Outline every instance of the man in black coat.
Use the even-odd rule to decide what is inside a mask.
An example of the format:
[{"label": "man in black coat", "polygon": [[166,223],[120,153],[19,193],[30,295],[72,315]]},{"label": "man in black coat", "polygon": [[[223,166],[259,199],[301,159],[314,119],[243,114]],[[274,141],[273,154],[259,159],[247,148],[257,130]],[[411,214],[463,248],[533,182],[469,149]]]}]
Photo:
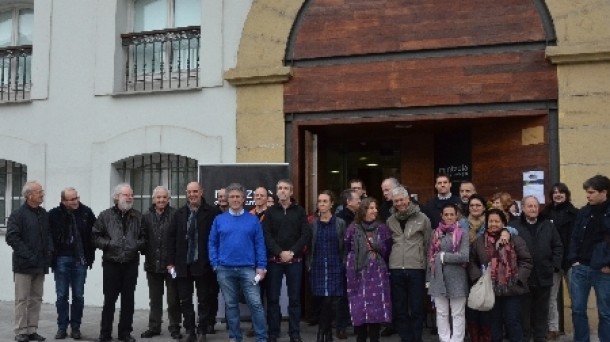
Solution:
[{"label": "man in black coat", "polygon": [[451,192],[452,183],[448,175],[444,174],[438,174],[435,178],[435,187],[437,195],[427,203],[421,210],[427,215],[431,222],[431,228],[436,229],[440,223],[441,217],[441,211],[444,205],[448,203],[456,204],[459,208],[462,204],[460,197],[453,195]]},{"label": "man in black coat", "polygon": [[19,342],[32,341],[43,341],[46,339],[37,333],[39,317],[42,301],[44,279],[50,265],[53,248],[50,232],[47,211],[41,206],[44,199],[44,191],[41,184],[36,181],[27,181],[23,188],[22,195],[26,201],[23,205],[12,213],[8,220],[6,238],[6,242],[13,250],[12,261],[15,289],[15,340]]},{"label": "man in black coat", "polygon": [[[61,201],[59,206],[50,210],[49,215],[51,233],[55,252],[53,262],[53,266],[57,297],[56,306],[58,317],[58,329],[55,339],[63,339],[67,337],[67,329],[70,324],[72,339],[81,339],[80,328],[84,306],[84,288],[88,268],[91,269],[95,258],[95,248],[92,241],[92,229],[96,219],[91,209],[80,202],[80,198],[75,188],[69,187],[61,191]],[[72,294],[72,304],[70,308],[69,299],[70,290]]]},{"label": "man in black coat", "polygon": [[[190,182],[186,187],[187,204],[176,211],[168,235],[167,258],[167,268],[170,272],[175,271],[181,310],[183,317],[183,325],[187,333],[186,342],[199,342],[206,341],[207,324],[214,319],[215,312],[214,308],[218,306],[210,280],[216,278],[208,257],[208,242],[212,224],[216,216],[221,213],[218,209],[208,204],[203,197],[203,188],[198,182]],[[196,288],[198,303],[198,325],[195,324],[195,313],[193,303],[193,282]]]},{"label": "man in black coat", "polygon": [[559,235],[552,222],[543,218],[539,217],[539,202],[535,196],[526,196],[522,202],[523,211],[520,219],[513,221],[514,227],[519,231],[519,236],[525,240],[533,261],[533,268],[528,281],[529,293],[524,296],[523,305],[523,321],[524,341],[529,341],[531,336],[537,342],[545,342],[548,324],[548,311],[551,288],[553,284],[553,274],[561,269],[563,254],[563,246]]}]

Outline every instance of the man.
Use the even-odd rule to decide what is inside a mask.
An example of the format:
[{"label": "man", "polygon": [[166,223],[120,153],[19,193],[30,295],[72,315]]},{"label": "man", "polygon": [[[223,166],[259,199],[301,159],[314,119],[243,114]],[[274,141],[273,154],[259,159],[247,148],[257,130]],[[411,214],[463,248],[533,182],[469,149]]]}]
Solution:
[{"label": "man", "polygon": [[226,197],[226,188],[222,188],[217,191],[217,196],[216,200],[217,204],[216,205],[218,209],[222,212],[226,212],[228,208],[228,203]]},{"label": "man", "polygon": [[[215,278],[209,261],[208,248],[209,235],[214,218],[221,213],[218,209],[208,204],[203,197],[203,187],[197,182],[193,181],[188,184],[186,190],[187,204],[177,210],[173,218],[168,236],[167,257],[168,263],[167,267],[168,271],[175,271],[181,310],[183,317],[183,324],[187,334],[185,342],[201,342],[206,341],[207,326],[215,320],[215,308],[217,308],[217,301],[210,280]],[[196,286],[198,305],[198,325],[195,324],[195,313],[193,305],[193,282]]]},{"label": "man", "polygon": [[27,181],[22,190],[22,195],[26,202],[12,213],[8,220],[6,236],[6,242],[13,249],[12,260],[12,269],[14,274],[15,294],[15,340],[19,342],[34,341],[42,341],[46,339],[37,333],[39,317],[43,294],[43,285],[45,276],[51,263],[51,257],[53,250],[47,211],[41,206],[44,200],[44,191],[41,184],[36,181]]},{"label": "man", "polygon": [[228,186],[226,190],[229,206],[228,211],[216,217],[213,224],[209,240],[209,250],[210,262],[216,273],[225,301],[226,314],[229,331],[229,340],[234,341],[241,341],[239,299],[242,292],[249,307],[257,342],[267,341],[267,331],[264,310],[261,299],[259,283],[265,276],[267,263],[263,230],[257,217],[244,211],[245,191],[241,185],[235,183]]},{"label": "man", "polygon": [[418,205],[411,203],[408,190],[400,186],[391,190],[394,207],[393,213],[387,221],[388,226],[392,233],[393,244],[389,260],[390,279],[392,299],[394,327],[398,333],[402,342],[419,342],[422,338],[423,324],[425,315],[424,310],[424,301],[428,298],[425,293],[425,285],[426,253],[432,231],[429,219],[420,210]]},{"label": "man", "polygon": [[279,204],[268,208],[264,222],[265,238],[268,258],[267,291],[268,304],[267,321],[269,325],[269,342],[277,342],[280,331],[280,311],[279,300],[283,278],[285,274],[289,301],[288,309],[289,317],[289,334],[291,342],[302,342],[300,335],[300,321],[301,307],[300,302],[302,273],[303,269],[303,249],[312,237],[307,220],[307,216],[304,208],[292,203],[293,185],[290,180],[284,179],[277,182],[276,191]]},{"label": "man", "polygon": [[[358,198],[362,199],[366,197],[365,188],[363,184],[362,180],[361,180],[357,178],[354,178],[349,180],[348,184],[349,188],[344,191],[351,190],[355,191],[358,197]],[[345,198],[344,199],[342,195],[342,200],[340,204],[341,205],[338,205],[335,211],[335,214],[338,214],[343,210],[346,203]]]},{"label": "man", "polygon": [[444,174],[440,174],[435,177],[435,187],[437,195],[424,206],[423,211],[428,217],[430,220],[432,229],[437,228],[441,218],[441,208],[447,203],[452,203],[461,206],[461,201],[458,196],[452,195],[451,190],[452,183],[448,175]]},{"label": "man", "polygon": [[150,308],[148,329],[141,334],[141,338],[150,338],[161,334],[161,328],[163,307],[164,285],[167,289],[167,302],[169,321],[168,329],[173,340],[182,338],[180,331],[181,315],[175,279],[172,279],[166,268],[168,232],[171,221],[176,210],[168,204],[171,197],[168,189],[163,186],[158,186],[152,191],[152,204],[148,211],[143,215],[142,226],[147,239],[144,268],[147,278],[149,292]]},{"label": "man", "polygon": [[[49,212],[50,227],[55,251],[53,265],[57,298],[56,302],[58,330],[54,339],[66,339],[68,324],[71,328],[70,337],[77,340],[81,337],[80,328],[84,306],[84,287],[87,275],[87,268],[91,269],[95,258],[95,248],[92,241],[92,229],[96,219],[91,209],[79,201],[80,198],[75,188],[69,187],[61,191],[61,200],[60,205]],[[72,306],[69,305],[69,299],[70,289],[72,293]]]},{"label": "man", "polygon": [[139,262],[139,252],[143,252],[145,245],[145,238],[144,231],[141,226],[141,213],[133,208],[133,190],[129,184],[123,183],[116,186],[113,194],[114,206],[101,212],[93,228],[93,236],[95,247],[103,251],[103,284],[104,302],[102,312],[100,336],[97,341],[101,342],[112,341],[112,328],[116,302],[120,294],[121,299],[118,335],[120,341],[131,342],[136,340],[130,335],[133,329],[134,297],[138,274]]},{"label": "man", "polygon": [[255,207],[250,210],[250,214],[256,215],[260,222],[263,222],[265,212],[267,208],[268,191],[264,186],[260,186],[255,189],[254,194],[254,199]]},{"label": "man", "polygon": [[379,212],[379,217],[384,223],[391,215],[390,209],[393,207],[392,196],[391,191],[395,188],[399,186],[399,183],[397,179],[393,177],[390,177],[383,180],[381,184],[381,189],[383,194],[384,200],[380,207]]},{"label": "man", "polygon": [[598,328],[598,336],[600,341],[610,341],[610,203],[608,193],[610,189],[610,180],[607,176],[597,175],[583,182],[583,188],[586,192],[587,203],[578,213],[572,234],[568,259],[572,266],[570,284],[569,288],[572,302],[572,318],[574,329],[573,341],[583,342],[590,340],[589,325],[587,314],[587,303],[591,287],[593,287],[596,296],[599,321]]},{"label": "man", "polygon": [[528,281],[529,293],[525,294],[522,303],[522,323],[525,341],[529,341],[531,336],[537,342],[544,342],[548,324],[548,311],[551,288],[553,284],[553,274],[561,269],[561,264],[563,256],[563,248],[560,237],[552,222],[539,217],[539,202],[535,196],[526,196],[522,201],[523,212],[519,220],[512,221],[520,237],[524,239],[532,257],[533,267]]},{"label": "man", "polygon": [[460,207],[463,217],[467,217],[469,213],[468,202],[472,195],[477,193],[474,184],[470,181],[461,181],[459,189],[459,194],[461,202]]},{"label": "man", "polygon": [[559,318],[560,313],[558,307],[563,301],[559,299],[563,297],[563,293],[559,294],[559,290],[562,279],[564,279],[569,288],[569,283],[570,265],[568,261],[569,244],[573,227],[578,211],[571,202],[571,193],[566,184],[562,183],[555,183],[550,190],[549,197],[553,200],[541,211],[541,216],[547,218],[552,222],[559,234],[563,247],[563,251],[562,270],[553,274],[553,285],[551,289],[549,308],[549,315],[548,332],[546,336],[547,340],[556,340],[560,337]]},{"label": "man", "polygon": [[[352,223],[361,202],[361,191],[359,194],[358,190],[352,188],[343,191],[342,196],[342,202],[346,204],[344,207],[336,216],[344,220],[347,228]],[[338,297],[336,307],[337,312],[336,315],[336,335],[338,339],[347,339],[346,329],[350,318],[349,307],[347,297],[347,292],[342,296]],[[360,189],[362,190],[361,182],[355,182],[356,186],[360,185]],[[343,286],[346,290],[347,285]]]}]

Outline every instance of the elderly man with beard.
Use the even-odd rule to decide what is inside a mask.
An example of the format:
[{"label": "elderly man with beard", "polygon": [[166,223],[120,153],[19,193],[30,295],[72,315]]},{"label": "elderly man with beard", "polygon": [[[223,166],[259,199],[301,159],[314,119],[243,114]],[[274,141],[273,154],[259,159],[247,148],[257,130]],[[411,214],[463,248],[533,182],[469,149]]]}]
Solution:
[{"label": "elderly man with beard", "polygon": [[[206,336],[210,322],[214,320],[217,307],[217,294],[214,282],[215,276],[209,259],[208,248],[208,241],[213,221],[220,212],[217,208],[207,203],[203,197],[203,187],[197,182],[193,181],[187,184],[186,193],[188,203],[177,210],[172,221],[168,235],[167,254],[167,270],[175,272],[181,311],[183,316],[183,325],[187,333],[185,342],[202,342],[207,340]],[[193,302],[194,285],[195,285],[198,303],[198,325],[195,321],[195,314]]]},{"label": "elderly man with beard", "polygon": [[414,342],[421,341],[425,314],[424,309],[424,299],[429,298],[425,294],[425,272],[427,265],[426,254],[432,231],[430,221],[426,215],[421,212],[418,205],[411,203],[408,191],[400,185],[391,191],[393,204],[392,215],[386,220],[392,234],[393,243],[389,259],[390,279],[394,327],[398,333],[402,342]]},{"label": "elderly man with beard", "polygon": [[112,328],[115,310],[115,305],[119,295],[121,296],[121,306],[118,329],[118,336],[120,341],[129,342],[136,340],[131,336],[134,310],[134,294],[137,282],[139,262],[139,252],[144,251],[145,243],[145,233],[141,226],[141,213],[133,208],[133,190],[129,184],[124,183],[116,186],[113,194],[114,206],[101,212],[93,228],[93,238],[95,247],[102,250],[103,284],[104,302],[102,311],[100,335],[97,341],[101,342],[112,341]]}]

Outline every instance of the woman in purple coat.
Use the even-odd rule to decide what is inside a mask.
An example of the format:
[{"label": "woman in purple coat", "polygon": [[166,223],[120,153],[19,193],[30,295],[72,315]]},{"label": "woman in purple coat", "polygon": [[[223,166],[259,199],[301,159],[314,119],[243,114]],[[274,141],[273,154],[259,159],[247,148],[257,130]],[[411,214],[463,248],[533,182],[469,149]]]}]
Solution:
[{"label": "woman in purple coat", "polygon": [[345,238],[345,247],[347,254],[346,274],[347,280],[347,292],[352,321],[357,337],[357,342],[363,342],[367,340],[367,335],[372,342],[379,341],[380,324],[392,322],[392,313],[389,276],[387,261],[391,248],[391,233],[385,224],[378,220],[378,204],[376,200],[369,197],[362,201],[353,223],[348,227]]}]

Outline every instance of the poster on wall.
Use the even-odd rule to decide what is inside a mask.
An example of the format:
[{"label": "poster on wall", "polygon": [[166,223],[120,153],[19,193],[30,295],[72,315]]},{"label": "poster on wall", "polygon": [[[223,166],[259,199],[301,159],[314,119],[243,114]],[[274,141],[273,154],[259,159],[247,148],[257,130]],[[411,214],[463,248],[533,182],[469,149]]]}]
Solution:
[{"label": "poster on wall", "polygon": [[204,197],[209,204],[213,205],[217,204],[216,200],[218,190],[227,186],[232,183],[240,183],[246,190],[245,210],[250,210],[254,205],[254,198],[253,194],[255,189],[260,186],[265,186],[271,194],[275,194],[276,184],[278,180],[288,178],[288,164],[284,163],[278,163],[276,164],[217,164],[199,165],[199,181],[202,185],[204,189]]},{"label": "poster on wall", "polygon": [[529,196],[531,195],[537,198],[540,204],[545,204],[544,185],[544,171],[524,171],[523,174],[523,197]]}]

